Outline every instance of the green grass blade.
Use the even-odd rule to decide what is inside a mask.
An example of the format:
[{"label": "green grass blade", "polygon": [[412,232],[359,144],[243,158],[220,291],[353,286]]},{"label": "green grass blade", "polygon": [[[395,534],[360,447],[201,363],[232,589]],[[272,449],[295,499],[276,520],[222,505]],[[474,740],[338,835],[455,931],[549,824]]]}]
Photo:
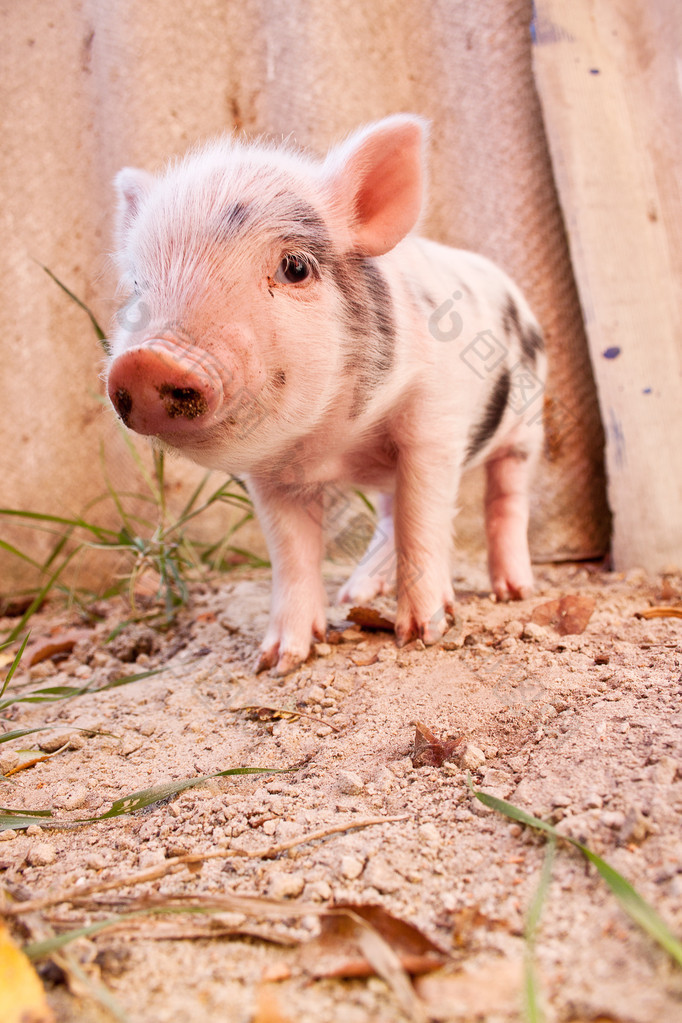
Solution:
[{"label": "green grass blade", "polygon": [[550,835],[542,868],[539,884],[528,911],[525,928],[525,936],[526,946],[524,960],[524,1009],[527,1023],[543,1023],[545,1017],[541,1007],[541,994],[537,974],[535,959],[535,944],[537,931],[542,911],[550,885],[556,845],[556,840]]},{"label": "green grass blade", "polygon": [[560,837],[552,825],[499,798],[478,790],[474,790],[469,781],[472,792],[479,801],[490,808],[520,823],[542,830],[556,838]]},{"label": "green grass blade", "polygon": [[105,334],[94,315],[87,305],[66,286],[48,267],[41,263],[38,263],[46,273],[66,294],[69,298],[77,304],[87,315],[91,322],[97,337],[106,354],[110,354],[110,349]]},{"label": "green grass blade", "polygon": [[133,920],[166,915],[210,915],[222,912],[221,907],[188,905],[184,906],[170,905],[168,906],[151,906],[144,909],[116,915],[79,928],[73,929],[39,942],[34,942],[23,946],[22,950],[27,957],[33,961],[37,961],[50,955],[76,940],[82,937],[88,937],[105,930]]},{"label": "green grass blade", "polygon": [[162,505],[163,499],[160,493],[157,485],[140,455],[129,433],[123,425],[117,421],[120,434],[127,448],[130,455],[152,496],[155,505],[158,507]]},{"label": "green grass blade", "polygon": [[41,564],[22,551],[6,541],[0,539],[0,549],[4,550],[13,555],[25,561],[33,567],[40,570],[42,568]]},{"label": "green grass blade", "polygon": [[33,613],[40,608],[48,594],[56,584],[59,577],[68,565],[74,556],[83,548],[80,544],[75,550],[68,554],[39,590],[31,603],[9,635],[7,640],[12,641],[18,638]]},{"label": "green grass blade", "polygon": [[0,812],[0,832],[11,830],[22,830],[31,826],[44,821],[47,815],[40,815],[33,813],[28,816],[21,814],[7,814]]},{"label": "green grass blade", "polygon": [[[205,473],[185,504],[175,524],[177,526],[183,525],[187,518],[194,515],[193,508],[207,483],[211,475],[211,471]],[[207,506],[207,501],[201,507],[203,508]]]},{"label": "green grass blade", "polygon": [[525,929],[526,941],[534,943],[541,914],[547,895],[551,881],[556,845],[556,840],[555,836],[550,836],[544,860],[539,884],[528,912]]},{"label": "green grass blade", "polygon": [[55,820],[51,810],[33,811],[28,810],[14,811],[0,809],[0,831],[10,828],[17,830],[27,827],[36,822],[35,817],[48,818],[53,826],[72,826],[96,823],[136,812],[147,807],[163,801],[186,790],[216,778],[254,774],[285,773],[291,769],[239,767],[226,769],[206,776],[202,775],[156,786],[126,795],[114,801],[109,810],[102,814],[91,817],[61,821]]},{"label": "green grass blade", "polygon": [[[21,645],[14,657],[0,692],[0,697],[4,696],[5,691],[20,662],[29,639],[30,633],[27,633],[23,640]],[[10,644],[8,640],[8,643],[3,644],[3,647]]]},{"label": "green grass blade", "polygon": [[601,876],[630,917],[675,959],[678,965],[682,966],[682,943],[676,939],[667,926],[650,904],[645,901],[625,878],[605,861],[585,846],[574,840],[570,840],[573,845],[577,847],[596,868]]},{"label": "green grass blade", "polygon": [[108,536],[115,537],[119,534],[114,530],[99,526],[86,520],[79,516],[72,518],[45,513],[25,511],[20,509],[0,508],[0,515],[22,518],[35,522],[47,522],[74,528],[81,528],[91,533],[101,542]]},{"label": "green grass blade", "polygon": [[131,533],[133,532],[132,525],[124,508],[122,502],[121,497],[112,484],[106,469],[104,454],[104,444],[101,440],[100,447],[100,461],[101,469],[107,491],[113,502],[119,515],[123,527]]},{"label": "green grass blade", "polygon": [[52,818],[50,823],[55,827],[97,824],[98,821],[124,816],[163,801],[218,777],[227,777],[240,774],[284,774],[291,768],[285,767],[229,767],[214,774],[198,774],[194,777],[186,777],[178,782],[168,782],[164,785],[157,785],[150,789],[142,789],[112,802],[108,810],[93,817],[83,817],[67,820],[54,820],[51,810],[8,810],[4,812],[0,809],[0,831],[5,831],[9,828],[17,831],[35,824],[37,816]]},{"label": "green grass blade", "polygon": [[78,823],[93,822],[129,814],[159,802],[215,778],[237,775],[268,773],[278,772],[278,769],[262,768],[231,768],[206,776],[199,776],[174,782],[167,783],[137,792],[131,794],[114,801],[109,811],[99,816],[87,819]]},{"label": "green grass blade", "polygon": [[375,516],[377,515],[376,508],[367,496],[360,490],[354,489],[354,492],[358,498],[362,501],[372,515]]},{"label": "green grass blade", "polygon": [[0,814],[10,814],[18,816],[29,816],[32,818],[48,818],[52,817],[52,811],[48,809],[44,810],[13,809],[4,807],[0,807]]},{"label": "green grass blade", "polygon": [[61,725],[54,723],[37,727],[16,729],[0,734],[0,744],[30,735],[35,733],[60,729],[85,733],[89,736],[97,735],[106,736],[113,736],[113,733],[70,725]]},{"label": "green grass blade", "polygon": [[158,505],[160,528],[161,531],[165,522],[166,512],[165,471],[165,458],[164,451],[156,447],[152,448],[154,477],[156,481],[158,496]]},{"label": "green grass blade", "polygon": [[678,964],[682,967],[682,944],[673,934],[651,905],[644,900],[623,876],[605,861],[580,842],[560,833],[550,824],[537,818],[508,802],[481,791],[475,790],[469,777],[468,783],[474,796],[485,805],[511,819],[543,831],[557,840],[562,839],[577,848],[595,867],[630,918],[656,941]]},{"label": "green grass blade", "polygon": [[0,734],[0,744],[19,738],[42,731],[51,730],[52,726],[40,726],[40,727],[21,729],[17,729]]},{"label": "green grass blade", "polygon": [[0,711],[16,703],[41,703],[54,702],[83,695],[94,694],[142,680],[159,673],[165,669],[157,668],[110,681],[100,686],[89,684],[82,687],[60,686],[46,687],[16,696],[9,696],[0,701]]},{"label": "green grass blade", "polygon": [[90,925],[70,930],[44,940],[27,944],[21,949],[31,961],[37,961],[51,955],[77,939],[94,935],[104,930],[128,921],[151,915],[153,911],[158,914],[159,910],[140,911],[122,914],[98,921]]},{"label": "green grass blade", "polygon": [[68,972],[76,978],[89,999],[97,1003],[120,1023],[131,1023],[130,1017],[124,1010],[112,993],[103,985],[95,982],[92,978],[81,966],[74,957],[66,955],[65,966]]}]

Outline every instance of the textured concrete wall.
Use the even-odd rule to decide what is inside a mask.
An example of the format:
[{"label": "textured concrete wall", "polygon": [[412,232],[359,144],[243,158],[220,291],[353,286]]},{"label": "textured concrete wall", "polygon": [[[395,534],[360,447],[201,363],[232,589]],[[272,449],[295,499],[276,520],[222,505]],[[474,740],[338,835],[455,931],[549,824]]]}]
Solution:
[{"label": "textured concrete wall", "polygon": [[[535,554],[548,558],[599,555],[609,544],[602,461],[603,440],[580,314],[531,71],[530,1],[425,0],[410,4],[387,0],[368,5],[352,0],[302,0],[297,5],[263,0],[146,0],[65,0],[57,6],[38,0],[2,5],[4,56],[0,82],[4,127],[0,164],[3,232],[0,291],[5,326],[0,371],[0,429],[4,506],[75,513],[104,490],[98,455],[103,443],[114,484],[130,488],[129,466],[110,414],[99,404],[101,356],[87,320],[37,265],[44,262],[107,323],[115,306],[115,281],[106,256],[111,244],[112,178],[121,165],[138,164],[152,169],[193,142],[226,129],[289,136],[320,151],[358,124],[399,110],[414,110],[432,120],[430,199],[423,232],[444,241],[477,249],[499,261],[525,288],[547,333],[553,367],[548,398],[548,447],[540,473],[533,537]],[[174,489],[196,478],[196,471],[179,460],[173,467]],[[465,516],[460,534],[474,538],[478,513]],[[12,581],[14,561],[0,562],[3,589]],[[16,543],[22,534],[1,523],[0,536]]]}]

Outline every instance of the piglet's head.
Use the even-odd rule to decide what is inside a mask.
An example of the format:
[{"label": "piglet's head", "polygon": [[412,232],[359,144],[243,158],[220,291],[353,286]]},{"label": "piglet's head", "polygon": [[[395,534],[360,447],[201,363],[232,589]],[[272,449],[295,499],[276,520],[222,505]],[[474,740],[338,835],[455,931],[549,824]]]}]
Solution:
[{"label": "piglet's head", "polygon": [[[388,342],[377,334],[391,300],[377,258],[389,251],[415,226],[422,203],[423,121],[410,115],[395,115],[359,131],[319,161],[293,150],[223,138],[191,152],[157,177],[129,167],[118,174],[118,261],[123,289],[129,297],[117,315],[110,341],[107,387],[114,408],[127,427],[175,447],[203,464],[231,471],[247,471],[277,457],[325,421],[331,409],[343,410],[344,395],[358,395],[355,365],[372,358],[373,346]],[[385,308],[372,314],[378,300]]]}]

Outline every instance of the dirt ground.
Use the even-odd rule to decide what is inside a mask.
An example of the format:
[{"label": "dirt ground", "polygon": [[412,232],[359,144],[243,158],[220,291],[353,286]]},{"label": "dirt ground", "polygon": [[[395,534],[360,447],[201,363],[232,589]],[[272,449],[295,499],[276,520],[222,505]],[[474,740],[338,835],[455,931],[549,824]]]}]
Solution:
[{"label": "dirt ground", "polygon": [[[160,635],[139,624],[104,642],[126,610],[121,602],[99,603],[103,621],[89,625],[75,612],[44,610],[32,620],[32,645],[76,629],[69,650],[22,668],[11,682],[11,693],[56,685],[95,685],[156,667],[159,673],[128,685],[55,703],[18,703],[4,713],[4,730],[50,724],[50,731],[0,746],[0,767],[5,774],[21,763],[20,745],[54,755],[3,780],[2,804],[14,808],[53,808],[60,821],[104,814],[115,800],[144,788],[241,766],[294,769],[286,773],[217,778],[131,814],[67,829],[40,827],[0,833],[0,869],[15,938],[25,942],[163,901],[195,898],[214,913],[142,916],[70,944],[60,965],[41,963],[42,976],[58,1022],[112,1019],[84,991],[72,964],[110,992],[131,1023],[314,1023],[387,1023],[404,1019],[504,1023],[523,1019],[524,921],[539,881],[546,846],[542,838],[481,805],[467,788],[467,770],[477,786],[551,821],[607,859],[654,906],[676,935],[682,935],[682,619],[637,617],[650,606],[682,604],[682,578],[613,574],[595,565],[537,567],[537,596],[518,605],[492,603],[481,566],[471,565],[457,577],[458,618],[444,642],[427,650],[418,642],[398,651],[389,633],[342,629],[343,609],[331,606],[327,619],[341,628],[301,669],[282,679],[251,671],[269,606],[269,573],[251,571],[198,587],[172,629]],[[560,845],[534,949],[546,1021],[682,1022],[682,972],[625,914],[592,867],[571,847]],[[406,989],[392,959],[400,942],[372,942],[375,930],[325,911],[337,903],[379,906],[418,929],[416,959],[441,962]],[[529,620],[537,606],[568,594],[595,600],[585,631],[572,635]],[[442,765],[413,766],[416,721],[443,739],[462,739]],[[368,958],[381,976],[329,976],[357,972]],[[268,858],[257,853],[314,836]],[[337,569],[327,577],[330,598],[341,579]],[[181,860],[186,853],[213,854],[202,862]],[[344,829],[315,839],[315,831]]]}]

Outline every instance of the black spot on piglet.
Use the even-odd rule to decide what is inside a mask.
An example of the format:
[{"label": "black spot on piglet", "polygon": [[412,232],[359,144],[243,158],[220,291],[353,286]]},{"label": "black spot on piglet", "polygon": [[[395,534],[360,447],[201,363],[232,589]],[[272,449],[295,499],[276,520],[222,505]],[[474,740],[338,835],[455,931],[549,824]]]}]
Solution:
[{"label": "black spot on piglet", "polygon": [[511,388],[511,379],[509,371],[506,367],[498,378],[490,395],[483,414],[480,420],[471,430],[465,461],[467,462],[474,458],[492,438],[500,425],[507,405]]},{"label": "black spot on piglet", "polygon": [[509,295],[502,311],[502,322],[504,330],[508,337],[516,337],[519,343],[524,360],[531,365],[535,364],[537,353],[544,350],[544,341],[540,332],[533,322],[522,322],[514,299]]}]

